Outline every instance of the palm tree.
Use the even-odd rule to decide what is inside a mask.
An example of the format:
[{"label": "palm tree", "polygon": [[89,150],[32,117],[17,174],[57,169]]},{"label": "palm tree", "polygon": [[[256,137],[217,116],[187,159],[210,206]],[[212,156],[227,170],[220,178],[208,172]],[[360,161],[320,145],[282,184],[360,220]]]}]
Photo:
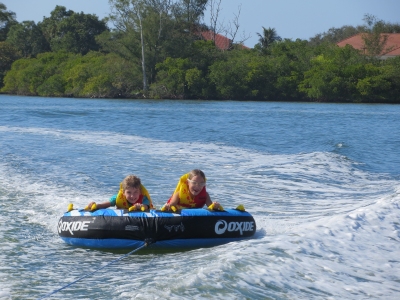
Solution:
[{"label": "palm tree", "polygon": [[270,28],[270,26],[267,30],[265,27],[261,27],[263,28],[263,34],[257,33],[257,34],[259,37],[259,43],[261,44],[262,48],[266,49],[273,43],[277,41],[281,41],[283,39],[279,36],[278,36],[276,31],[275,28]]}]

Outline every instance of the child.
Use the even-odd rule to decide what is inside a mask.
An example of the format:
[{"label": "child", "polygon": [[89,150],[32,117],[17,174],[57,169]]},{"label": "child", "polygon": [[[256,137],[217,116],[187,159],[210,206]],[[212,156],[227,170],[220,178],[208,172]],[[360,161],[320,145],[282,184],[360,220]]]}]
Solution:
[{"label": "child", "polygon": [[164,206],[163,209],[167,210],[171,210],[172,206],[176,207],[193,208],[201,208],[206,204],[209,208],[212,204],[213,209],[217,210],[220,208],[220,204],[217,202],[212,202],[208,193],[206,190],[206,179],[205,175],[202,171],[198,169],[194,169],[181,177],[174,192],[171,197]]},{"label": "child", "polygon": [[112,196],[109,201],[97,204],[94,202],[90,202],[85,209],[88,210],[93,210],[103,208],[107,208],[111,206],[115,206],[120,209],[141,210],[141,209],[148,210],[149,208],[153,208],[152,201],[148,192],[145,187],[141,183],[141,181],[139,177],[133,175],[129,175],[120,183],[120,189],[117,195]]}]

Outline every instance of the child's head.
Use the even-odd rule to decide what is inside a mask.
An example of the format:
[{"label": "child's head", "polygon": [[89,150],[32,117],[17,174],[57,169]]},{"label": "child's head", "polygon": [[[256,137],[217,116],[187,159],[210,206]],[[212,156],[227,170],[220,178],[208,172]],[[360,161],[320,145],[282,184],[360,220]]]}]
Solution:
[{"label": "child's head", "polygon": [[190,171],[189,174],[188,178],[191,179],[195,176],[199,176],[203,178],[205,182],[206,178],[204,172],[199,169],[194,169]]},{"label": "child's head", "polygon": [[134,188],[140,188],[141,184],[141,182],[140,178],[134,175],[127,175],[122,182],[122,186],[123,190],[124,190],[129,187]]},{"label": "child's head", "polygon": [[132,204],[136,202],[141,194],[141,181],[139,177],[132,175],[127,175],[122,182],[122,187],[125,198]]},{"label": "child's head", "polygon": [[191,194],[195,196],[199,194],[202,190],[206,184],[206,179],[205,175],[202,171],[198,169],[193,169],[195,170],[190,171],[188,177],[188,187]]}]

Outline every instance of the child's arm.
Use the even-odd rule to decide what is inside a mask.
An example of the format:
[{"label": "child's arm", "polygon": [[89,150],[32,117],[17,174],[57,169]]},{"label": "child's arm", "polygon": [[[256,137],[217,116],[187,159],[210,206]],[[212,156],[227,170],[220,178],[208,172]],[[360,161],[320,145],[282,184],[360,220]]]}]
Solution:
[{"label": "child's arm", "polygon": [[[141,207],[140,205],[139,209],[141,209],[143,206],[145,210],[148,210],[150,207],[150,201],[146,195],[143,196]],[[138,210],[138,207],[137,208]]]},{"label": "child's arm", "polygon": [[129,208],[130,212],[132,210],[138,210],[138,211],[142,209],[143,206],[144,210],[148,210],[148,205],[139,203],[135,203]]},{"label": "child's arm", "polygon": [[213,203],[208,193],[207,191],[207,193],[206,206],[208,207],[213,204],[214,204],[213,208],[214,210],[218,210],[221,205],[217,202],[216,201],[214,202]]},{"label": "child's arm", "polygon": [[98,204],[94,202],[90,202],[85,208],[85,210],[93,210],[93,207],[94,203],[96,208],[94,209],[107,208],[111,206],[111,204],[108,200],[107,202],[99,203]]},{"label": "child's arm", "polygon": [[168,210],[168,211],[172,209],[171,208],[173,205],[175,208],[179,206],[180,199],[179,198],[179,192],[175,192],[177,193],[174,193],[168,203],[166,203],[163,207],[163,209]]}]

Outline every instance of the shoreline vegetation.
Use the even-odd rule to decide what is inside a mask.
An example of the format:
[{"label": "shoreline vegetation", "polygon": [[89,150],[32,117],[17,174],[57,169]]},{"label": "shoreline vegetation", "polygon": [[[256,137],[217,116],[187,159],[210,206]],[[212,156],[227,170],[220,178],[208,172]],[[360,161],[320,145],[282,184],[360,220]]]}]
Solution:
[{"label": "shoreline vegetation", "polygon": [[[42,22],[25,21],[18,23],[14,14],[0,1],[0,94],[53,97],[143,99],[175,99],[328,102],[369,103],[400,103],[400,57],[381,59],[379,55],[385,47],[384,33],[400,33],[400,25],[383,22],[370,15],[365,15],[365,25],[333,28],[308,40],[295,40],[280,38],[275,29],[260,26],[259,41],[252,50],[242,45],[246,38],[235,40],[239,27],[233,32],[224,32],[231,42],[224,50],[216,44],[218,18],[217,10],[213,15],[215,23],[208,25],[201,22],[207,4],[220,4],[222,0],[194,0],[192,7],[184,4],[188,1],[182,0],[168,6],[169,1],[157,1],[166,5],[154,5],[155,1],[146,0],[136,1],[110,0],[110,17],[100,20],[94,15],[75,12],[57,5],[49,17],[44,17]],[[359,33],[364,33],[365,50],[361,52],[350,46],[338,47],[337,42]],[[214,33],[212,40],[205,40],[201,33],[206,31]],[[112,22],[112,29],[107,26]]]}]

